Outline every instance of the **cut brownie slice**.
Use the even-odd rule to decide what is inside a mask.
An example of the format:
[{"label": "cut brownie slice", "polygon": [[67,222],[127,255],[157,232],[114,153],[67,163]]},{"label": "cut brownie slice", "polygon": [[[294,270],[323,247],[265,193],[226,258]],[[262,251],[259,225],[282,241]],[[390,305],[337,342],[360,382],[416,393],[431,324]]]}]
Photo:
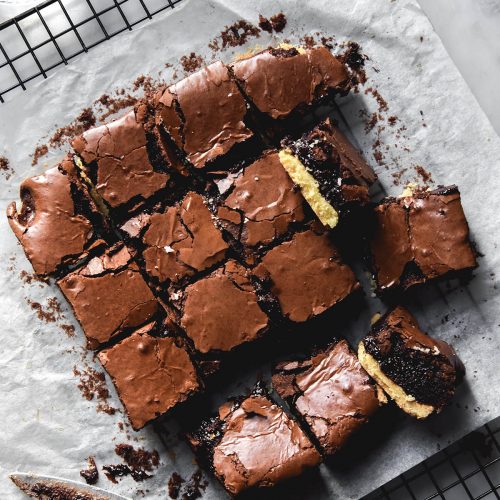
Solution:
[{"label": "cut brownie slice", "polygon": [[191,396],[203,387],[185,344],[180,338],[170,335],[164,327],[152,322],[115,345],[100,352],[98,356],[104,367],[111,377],[133,428],[137,430],[155,418],[167,412]]},{"label": "cut brownie slice", "polygon": [[189,192],[179,204],[151,214],[143,213],[128,221],[121,229],[129,236],[139,236],[142,255],[146,272],[151,276],[155,284],[159,284],[165,291],[172,284],[180,284],[184,280],[210,268],[222,261],[225,257],[228,247],[219,230],[214,224],[213,217],[204,199],[200,194]]},{"label": "cut brownie slice", "polygon": [[383,200],[375,209],[376,223],[375,232],[371,242],[372,265],[378,291],[382,292],[392,289],[406,289],[414,285],[436,278],[460,275],[474,269],[477,265],[475,253],[469,240],[469,228],[462,208],[459,190],[456,186],[438,188],[433,191],[418,191],[408,196]]},{"label": "cut brownie slice", "polygon": [[218,61],[167,88],[161,89],[155,98],[157,112],[156,117],[157,124],[164,129],[191,165],[197,169],[220,166],[220,162],[225,160],[229,152],[233,155],[236,149],[253,142],[254,134],[247,125],[247,105],[235,82],[224,64]]},{"label": "cut brownie slice", "polygon": [[257,387],[248,397],[230,401],[219,408],[218,415],[206,420],[194,431],[188,435],[188,440],[201,462],[207,465],[231,495],[237,495],[246,490],[253,488],[271,487],[280,482],[299,475],[304,471],[318,465],[321,460],[320,455],[296,421],[292,420],[277,404],[272,401],[264,389]]},{"label": "cut brownie slice", "polygon": [[350,78],[346,66],[325,47],[309,48],[297,48],[289,46],[283,46],[278,48],[270,48],[259,53],[232,63],[230,67],[242,90],[257,112],[258,116],[264,120],[264,124],[279,129],[297,124],[297,118],[312,106],[334,95],[347,93],[350,86]]},{"label": "cut brownie slice", "polygon": [[270,290],[271,294],[277,298],[283,315],[293,322],[301,323],[319,315],[343,300],[359,288],[359,284],[349,266],[343,263],[337,250],[326,233],[318,233],[311,229],[295,234],[290,241],[283,242],[268,252],[252,272],[261,280],[264,288]]},{"label": "cut brownie slice", "polygon": [[21,210],[18,214],[15,202],[11,203],[7,210],[7,216],[11,227],[22,246],[36,273],[41,276],[54,275],[67,268],[86,256],[88,252],[103,242],[99,237],[105,227],[105,223],[86,188],[79,180],[72,156],[68,155],[58,166],[49,169],[42,174],[25,180],[20,187],[20,195],[22,202]]},{"label": "cut brownie slice", "polygon": [[234,239],[250,250],[257,247],[270,244],[277,238],[288,232],[294,223],[303,221],[305,217],[304,212],[304,199],[281,165],[277,151],[266,151],[261,157],[235,174],[231,174],[227,178],[216,181],[221,193],[221,202],[217,212],[218,219],[224,228],[230,232]]},{"label": "cut brownie slice", "polygon": [[457,384],[462,380],[465,369],[452,347],[443,341],[436,340],[421,331],[414,317],[402,307],[396,307],[375,323],[371,331],[360,343],[358,349],[359,360],[365,369],[402,410],[417,418],[425,418],[434,412],[438,412],[451,401]]},{"label": "cut brownie slice", "polygon": [[383,392],[367,374],[345,340],[342,340],[325,348],[318,350],[313,356],[282,362],[275,366],[272,379],[273,387],[282,398],[288,401],[297,416],[306,423],[324,454],[329,455],[336,453],[346,442],[350,436],[367,422],[369,418],[383,404],[387,401]]},{"label": "cut brownie slice", "polygon": [[378,178],[373,170],[340,130],[329,118],[305,134],[297,140],[285,139],[282,143],[282,149],[279,154],[282,165],[295,183],[299,186],[305,198],[322,223],[332,228],[336,226],[340,219],[369,202],[368,188]]},{"label": "cut brownie slice", "polygon": [[202,355],[216,355],[222,352],[228,352],[245,343],[251,342],[263,336],[269,328],[269,319],[259,305],[259,297],[250,279],[250,273],[244,267],[233,260],[229,260],[225,264],[208,275],[189,285],[183,291],[171,294],[170,298],[178,311],[178,321],[186,334],[192,341],[197,352]]},{"label": "cut brownie slice", "polygon": [[172,166],[154,139],[146,131],[150,129],[148,105],[141,103],[122,117],[107,124],[88,130],[72,141],[72,146],[83,162],[82,168],[85,175],[91,182],[109,210],[112,217],[121,221],[131,211],[140,206],[147,200],[171,184],[171,172]]},{"label": "cut brownie slice", "polygon": [[142,276],[137,265],[133,260],[129,251],[124,245],[117,245],[94,257],[83,267],[69,274],[57,282],[63,293],[71,305],[92,349],[104,345],[117,336],[140,326],[150,321],[161,308]]}]

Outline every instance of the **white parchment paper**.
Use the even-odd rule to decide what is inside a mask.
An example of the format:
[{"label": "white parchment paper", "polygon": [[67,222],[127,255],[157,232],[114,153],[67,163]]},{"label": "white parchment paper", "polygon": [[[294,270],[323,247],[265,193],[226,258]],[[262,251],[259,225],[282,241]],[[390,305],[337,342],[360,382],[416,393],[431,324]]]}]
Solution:
[{"label": "white parchment paper", "polygon": [[[500,302],[497,286],[499,223],[498,213],[500,142],[424,15],[414,0],[344,0],[276,1],[184,0],[175,10],[99,46],[0,107],[0,155],[8,156],[15,173],[8,179],[0,172],[0,213],[4,214],[7,204],[18,197],[18,183],[61,158],[63,152],[52,152],[34,169],[29,156],[39,139],[72,119],[102,93],[128,84],[144,72],[170,79],[174,68],[165,69],[166,62],[178,65],[179,57],[193,51],[211,61],[212,55],[206,44],[226,26],[243,17],[256,24],[259,12],[267,16],[283,10],[289,22],[281,37],[296,43],[303,34],[319,31],[337,36],[337,41],[356,40],[370,58],[367,64],[368,82],[387,100],[390,113],[399,118],[398,125],[379,131],[387,167],[377,167],[382,186],[393,195],[401,190],[393,186],[391,174],[401,168],[423,164],[438,184],[458,183],[475,242],[484,256],[471,284],[464,289],[457,284],[430,286],[418,294],[411,307],[425,330],[455,345],[469,372],[452,406],[424,423],[405,418],[396,421],[376,448],[362,453],[355,466],[322,465],[318,474],[298,483],[288,498],[358,498],[500,413],[500,364],[498,330]],[[97,402],[82,399],[72,367],[94,362],[83,350],[83,335],[65,304],[57,324],[40,320],[26,299],[40,302],[45,309],[51,296],[65,303],[55,286],[25,283],[20,279],[20,271],[31,269],[4,216],[0,216],[0,319],[3,330],[0,345],[0,490],[4,498],[21,498],[6,476],[16,470],[58,475],[76,480],[87,456],[94,455],[99,466],[119,462],[113,445],[124,442],[160,451],[161,465],[152,479],[140,484],[127,477],[114,486],[101,474],[99,486],[134,497],[167,498],[167,480],[174,470],[187,479],[195,468],[192,454],[178,438],[174,422],[163,422],[163,442],[151,427],[128,435],[117,426],[125,417],[120,412],[113,416],[96,411]],[[374,111],[378,108],[372,96],[360,92],[339,103],[348,128],[371,162],[377,130],[365,133],[359,110]],[[344,333],[353,343],[366,333],[371,313],[385,308],[369,295],[366,308]],[[224,493],[212,479],[205,498],[220,498]],[[69,339],[58,325],[74,323],[77,335]],[[248,44],[269,45],[271,36],[266,33]],[[229,61],[236,49],[214,56]],[[240,381],[234,384],[241,390],[252,382]],[[113,395],[112,406],[121,407],[109,383]],[[410,168],[405,179],[412,180],[415,172]]]}]

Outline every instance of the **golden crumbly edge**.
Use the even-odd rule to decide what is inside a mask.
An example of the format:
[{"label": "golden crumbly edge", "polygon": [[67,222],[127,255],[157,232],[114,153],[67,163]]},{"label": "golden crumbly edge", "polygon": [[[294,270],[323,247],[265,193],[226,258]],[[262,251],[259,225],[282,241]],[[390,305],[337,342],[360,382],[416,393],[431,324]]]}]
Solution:
[{"label": "golden crumbly edge", "polygon": [[322,195],[319,189],[319,185],[317,181],[311,174],[303,163],[288,149],[279,151],[280,161],[292,180],[300,189],[303,196],[323,224],[333,229],[338,223],[339,217],[338,213],[334,208]]},{"label": "golden crumbly edge", "polygon": [[[238,61],[250,58],[255,55],[265,50],[268,47],[257,45],[251,48],[250,48],[244,52],[237,54],[234,59],[235,62]],[[301,54],[306,54],[306,49],[302,47],[286,43],[281,43],[276,46],[276,48],[287,50],[294,48]]]},{"label": "golden crumbly edge", "polygon": [[109,211],[107,207],[90,179],[85,172],[85,168],[81,159],[76,153],[73,157],[73,160],[78,170],[80,175],[84,182],[87,186],[90,194],[94,202],[97,206],[100,212],[107,217],[109,216]]},{"label": "golden crumbly edge", "polygon": [[417,402],[414,397],[408,394],[399,386],[383,373],[378,363],[370,354],[366,352],[363,342],[360,342],[358,348],[358,358],[362,366],[367,372],[377,383],[390,398],[404,411],[410,415],[418,419],[423,419],[427,417],[436,410],[433,406]]}]

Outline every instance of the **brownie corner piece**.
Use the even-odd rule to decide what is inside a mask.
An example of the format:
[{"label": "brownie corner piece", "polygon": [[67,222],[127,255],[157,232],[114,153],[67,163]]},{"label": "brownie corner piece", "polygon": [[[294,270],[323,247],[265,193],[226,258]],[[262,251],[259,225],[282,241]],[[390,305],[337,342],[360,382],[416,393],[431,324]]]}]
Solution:
[{"label": "brownie corner piece", "polygon": [[189,433],[187,438],[201,462],[208,466],[230,495],[237,495],[253,488],[271,487],[278,483],[299,475],[304,471],[318,465],[321,461],[321,456],[297,422],[287,415],[270,397],[265,389],[257,387],[249,396],[231,400],[221,406],[217,415],[203,421],[197,429]]},{"label": "brownie corner piece", "polygon": [[386,394],[404,411],[410,415],[419,419],[425,418],[433,413],[437,413],[451,401],[456,387],[465,374],[465,368],[452,347],[444,341],[434,339],[421,331],[415,318],[403,307],[398,306],[388,312],[374,324],[370,333],[358,345],[358,358],[365,369],[383,389]]},{"label": "brownie corner piece", "polygon": [[382,294],[395,290],[405,290],[415,285],[439,278],[468,277],[477,266],[476,253],[470,241],[468,224],[461,203],[460,192],[456,186],[448,186],[429,191],[418,190],[397,198],[387,198],[375,207],[375,228],[370,244],[371,262],[378,293]]},{"label": "brownie corner piece", "polygon": [[129,336],[114,345],[99,352],[98,358],[112,379],[123,406],[134,430],[139,430],[149,422],[168,412],[202,389],[203,385],[185,342],[180,338],[166,332],[160,320],[135,331]]},{"label": "brownie corner piece", "polygon": [[16,203],[12,202],[7,209],[7,215],[10,226],[21,244],[37,275],[46,276],[59,274],[87,256],[92,251],[103,244],[108,235],[106,221],[97,208],[85,185],[80,180],[72,157],[69,153],[58,165],[48,169],[44,173],[24,180],[20,187],[21,209],[17,212]]},{"label": "brownie corner piece", "polygon": [[57,281],[59,287],[72,307],[76,317],[81,325],[91,348],[99,348],[119,336],[149,322],[162,310],[161,306],[146,283],[141,274],[138,266],[127,247],[121,243],[110,248],[106,248],[83,265]]},{"label": "brownie corner piece", "polygon": [[387,400],[383,392],[367,373],[345,340],[340,340],[329,345],[325,348],[315,349],[311,355],[298,357],[276,364],[273,369],[272,382],[274,390],[289,403],[294,413],[310,432],[324,455],[332,455],[341,449],[353,434],[360,429]]},{"label": "brownie corner piece", "polygon": [[370,202],[369,187],[378,179],[372,168],[332,120],[328,118],[297,139],[285,138],[282,142],[282,148],[279,153],[280,159],[283,167],[301,190],[307,202],[324,225],[333,228],[350,216],[352,212],[358,212],[361,207],[365,207]]}]

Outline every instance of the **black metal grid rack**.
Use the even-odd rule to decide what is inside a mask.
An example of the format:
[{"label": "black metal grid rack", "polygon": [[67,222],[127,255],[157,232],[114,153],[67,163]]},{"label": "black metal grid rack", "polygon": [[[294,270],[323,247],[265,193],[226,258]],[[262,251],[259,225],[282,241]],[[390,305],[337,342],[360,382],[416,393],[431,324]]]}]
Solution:
[{"label": "black metal grid rack", "polygon": [[76,1],[68,0],[48,0],[35,7],[7,21],[0,24],[0,102],[4,102],[5,95],[19,89],[26,90],[26,85],[39,78],[47,78],[48,73],[59,66],[68,64],[70,60],[118,34],[131,29],[137,25],[168,9],[172,9],[182,0],[94,0]]}]

